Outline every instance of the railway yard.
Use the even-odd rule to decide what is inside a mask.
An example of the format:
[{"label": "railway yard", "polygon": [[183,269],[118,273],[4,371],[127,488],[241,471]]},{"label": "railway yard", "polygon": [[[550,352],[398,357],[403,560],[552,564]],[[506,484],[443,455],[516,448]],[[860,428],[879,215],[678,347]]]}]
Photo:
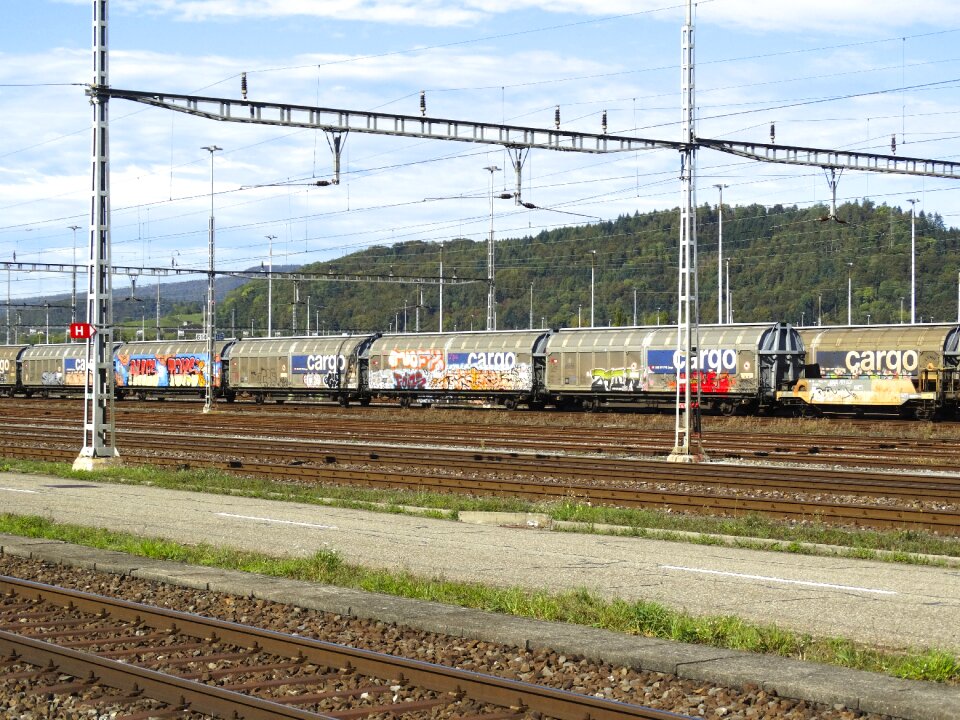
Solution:
[{"label": "railway yard", "polygon": [[[462,609],[351,590],[181,565],[13,535],[0,537],[3,583],[0,617],[4,673],[0,704],[11,717],[231,717],[632,718],[703,717],[810,719],[951,718],[960,704],[957,681],[923,682],[785,658]],[[214,414],[202,415],[196,402],[117,402],[118,446],[127,465],[217,470],[317,492],[335,486],[515,500],[537,510],[556,502],[643,509],[685,517],[761,517],[795,527],[810,525],[923,534],[950,541],[960,532],[960,427],[947,423],[704,418],[708,464],[679,465],[662,462],[672,443],[672,417],[644,414],[507,412],[463,409],[340,408],[332,405],[222,403]],[[822,548],[784,554],[726,544],[691,544],[620,535],[561,533],[546,512],[497,517],[471,525],[412,510],[400,515],[227,493],[216,495],[105,480],[8,473],[0,481],[6,512],[156,538],[298,557],[330,549],[349,562],[418,576],[558,592],[587,588],[610,601],[651,600],[701,616],[730,616],[819,638],[840,638],[893,653],[936,649],[956,659],[960,643],[958,558],[920,558],[904,564]],[[77,456],[81,402],[15,398],[0,403],[0,435],[6,459],[68,462]],[[17,585],[15,578],[191,613],[187,618],[41,587]],[[222,621],[208,626],[196,614]]]}]

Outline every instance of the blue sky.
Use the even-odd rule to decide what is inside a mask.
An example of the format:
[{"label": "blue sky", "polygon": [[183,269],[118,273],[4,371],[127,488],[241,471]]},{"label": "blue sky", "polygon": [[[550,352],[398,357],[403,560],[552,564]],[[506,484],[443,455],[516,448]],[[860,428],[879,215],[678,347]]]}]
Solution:
[{"label": "blue sky", "polygon": [[[426,91],[428,116],[550,128],[558,104],[563,128],[596,132],[606,110],[610,132],[671,140],[680,139],[679,48],[684,5],[666,0],[452,0],[110,0],[110,81],[117,88],[239,97],[239,73],[248,72],[250,99],[418,115],[419,92]],[[274,261],[300,263],[331,259],[362,248],[410,240],[482,239],[489,230],[490,165],[511,167],[502,149],[478,145],[353,134],[346,137],[341,185],[317,189],[305,183],[331,176],[331,157],[323,132],[217,123],[116,100],[110,103],[113,261],[121,265],[205,267],[210,160],[202,145],[223,146],[214,161],[218,269],[254,267],[267,257],[266,235],[274,235]],[[765,142],[774,121],[778,143],[887,152],[896,133],[898,154],[956,160],[960,154],[955,117],[960,109],[960,4],[943,0],[917,0],[907,8],[890,0],[755,2],[748,0],[711,0],[696,7],[698,135]],[[0,60],[0,260],[71,262],[74,250],[71,225],[81,225],[77,242],[84,253],[89,215],[91,111],[82,85],[91,81],[91,3],[86,0],[31,0],[9,15]],[[497,237],[514,237],[631,212],[669,209],[679,205],[678,156],[669,151],[600,156],[536,151],[527,159],[522,180],[524,200],[556,210],[522,210],[498,199],[494,221]],[[727,204],[810,205],[828,200],[828,187],[820,169],[764,165],[704,151],[698,159],[698,203],[716,204],[719,182]],[[838,201],[863,198],[906,208],[906,198],[920,198],[919,209],[941,213],[948,225],[960,225],[960,196],[956,182],[847,172],[840,178]],[[66,290],[68,276],[31,274],[12,278],[13,298]],[[514,188],[512,171],[493,175],[496,191]],[[118,293],[130,284],[115,278]]]}]

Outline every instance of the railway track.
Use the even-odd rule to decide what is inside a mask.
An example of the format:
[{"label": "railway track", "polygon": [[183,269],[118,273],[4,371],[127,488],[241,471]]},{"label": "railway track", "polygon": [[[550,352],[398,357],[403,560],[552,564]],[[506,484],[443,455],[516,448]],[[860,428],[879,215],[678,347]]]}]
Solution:
[{"label": "railway track", "polygon": [[8,577],[0,575],[0,693],[13,686],[21,703],[77,711],[89,710],[128,720],[165,717],[206,717],[267,720],[318,718],[352,720],[368,717],[401,716],[410,720],[519,720],[547,718],[562,720],[675,720],[683,716],[659,710],[370,651]]},{"label": "railway track", "polygon": [[[846,470],[820,465],[814,467],[729,464],[678,465],[632,456],[613,438],[598,446],[596,431],[561,429],[559,447],[529,442],[532,447],[521,451],[526,438],[520,428],[510,428],[513,438],[498,427],[478,438],[477,425],[416,424],[402,432],[384,432],[382,423],[336,416],[319,428],[299,422],[314,415],[308,412],[259,414],[228,408],[212,419],[180,403],[147,410],[139,406],[117,418],[125,461],[176,467],[211,467],[301,483],[362,485],[371,487],[521,496],[533,500],[573,498],[598,504],[666,508],[676,511],[738,515],[757,513],[793,520],[818,520],[849,525],[922,528],[952,535],[960,533],[960,477],[955,472]],[[61,408],[39,405],[44,417],[7,417],[0,430],[8,456],[71,461],[76,457],[76,444],[64,440],[77,426]],[[229,432],[218,427],[229,412]],[[190,444],[184,444],[184,428],[189,428]],[[536,428],[536,437],[542,439],[545,428]],[[882,439],[869,442],[889,445]]]},{"label": "railway track", "polygon": [[[485,421],[496,412],[497,422],[440,422],[418,410],[355,408],[308,405],[256,405],[219,403],[218,412],[229,413],[230,425],[241,432],[253,430],[309,439],[366,440],[372,437],[382,442],[424,443],[543,450],[662,456],[668,454],[673,444],[673,430],[582,424],[583,415],[562,415],[579,421],[562,424],[527,425],[525,420],[536,415],[490,411],[473,413]],[[733,460],[780,459],[800,464],[829,464],[846,467],[878,467],[909,470],[954,469],[960,462],[960,438],[918,438],[905,435],[872,436],[833,433],[738,431],[727,419],[710,418],[706,436],[712,458]],[[206,419],[198,412],[199,404],[190,402],[142,403],[125,402],[116,404],[118,426],[184,427],[222,429],[222,421]],[[40,418],[76,423],[81,411],[76,400],[17,399],[0,404],[0,418],[33,422]],[[915,422],[888,421],[883,427],[916,429],[920,426]],[[386,412],[388,419],[369,417]]]}]

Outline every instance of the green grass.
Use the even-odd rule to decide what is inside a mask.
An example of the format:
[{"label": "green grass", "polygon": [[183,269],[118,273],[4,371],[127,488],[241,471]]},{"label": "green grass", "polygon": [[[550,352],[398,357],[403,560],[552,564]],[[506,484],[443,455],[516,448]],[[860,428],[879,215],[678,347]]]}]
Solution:
[{"label": "green grass", "polygon": [[[280,481],[202,469],[178,471],[146,466],[121,466],[90,473],[73,471],[69,465],[0,458],[0,470],[49,475],[85,481],[109,482],[305,503],[393,513],[414,513],[430,517],[455,517],[465,511],[544,513],[556,521],[578,522],[578,531],[592,531],[597,526],[616,526],[615,533],[710,545],[731,543],[717,536],[732,538],[734,547],[802,554],[823,554],[915,564],[941,564],[945,561],[923,557],[960,558],[960,537],[948,537],[916,530],[878,530],[839,528],[812,519],[799,524],[753,515],[735,518],[721,518],[639,509],[596,506],[570,500],[539,504],[516,498],[479,497],[398,490],[377,490]],[[813,545],[832,546],[840,550],[817,548]]]},{"label": "green grass", "polygon": [[960,657],[941,650],[893,652],[878,650],[839,638],[820,639],[768,625],[753,625],[731,616],[695,616],[652,602],[607,601],[583,588],[557,593],[517,588],[495,588],[476,583],[451,582],[439,576],[429,577],[346,564],[336,552],[322,551],[305,558],[275,557],[204,544],[188,546],[157,538],[145,538],[125,533],[52,522],[41,517],[1,514],[0,532],[26,537],[52,539],[151,558],[333,585],[523,617],[576,624],[629,634],[781,656],[888,674],[896,677],[944,683],[960,683]]}]

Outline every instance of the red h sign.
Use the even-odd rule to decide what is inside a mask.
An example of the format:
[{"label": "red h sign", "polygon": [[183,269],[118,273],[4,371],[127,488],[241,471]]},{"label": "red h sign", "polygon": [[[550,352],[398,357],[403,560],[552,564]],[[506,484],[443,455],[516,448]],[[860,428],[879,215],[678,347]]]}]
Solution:
[{"label": "red h sign", "polygon": [[96,331],[90,323],[71,323],[69,327],[69,334],[72,339],[90,339]]}]

